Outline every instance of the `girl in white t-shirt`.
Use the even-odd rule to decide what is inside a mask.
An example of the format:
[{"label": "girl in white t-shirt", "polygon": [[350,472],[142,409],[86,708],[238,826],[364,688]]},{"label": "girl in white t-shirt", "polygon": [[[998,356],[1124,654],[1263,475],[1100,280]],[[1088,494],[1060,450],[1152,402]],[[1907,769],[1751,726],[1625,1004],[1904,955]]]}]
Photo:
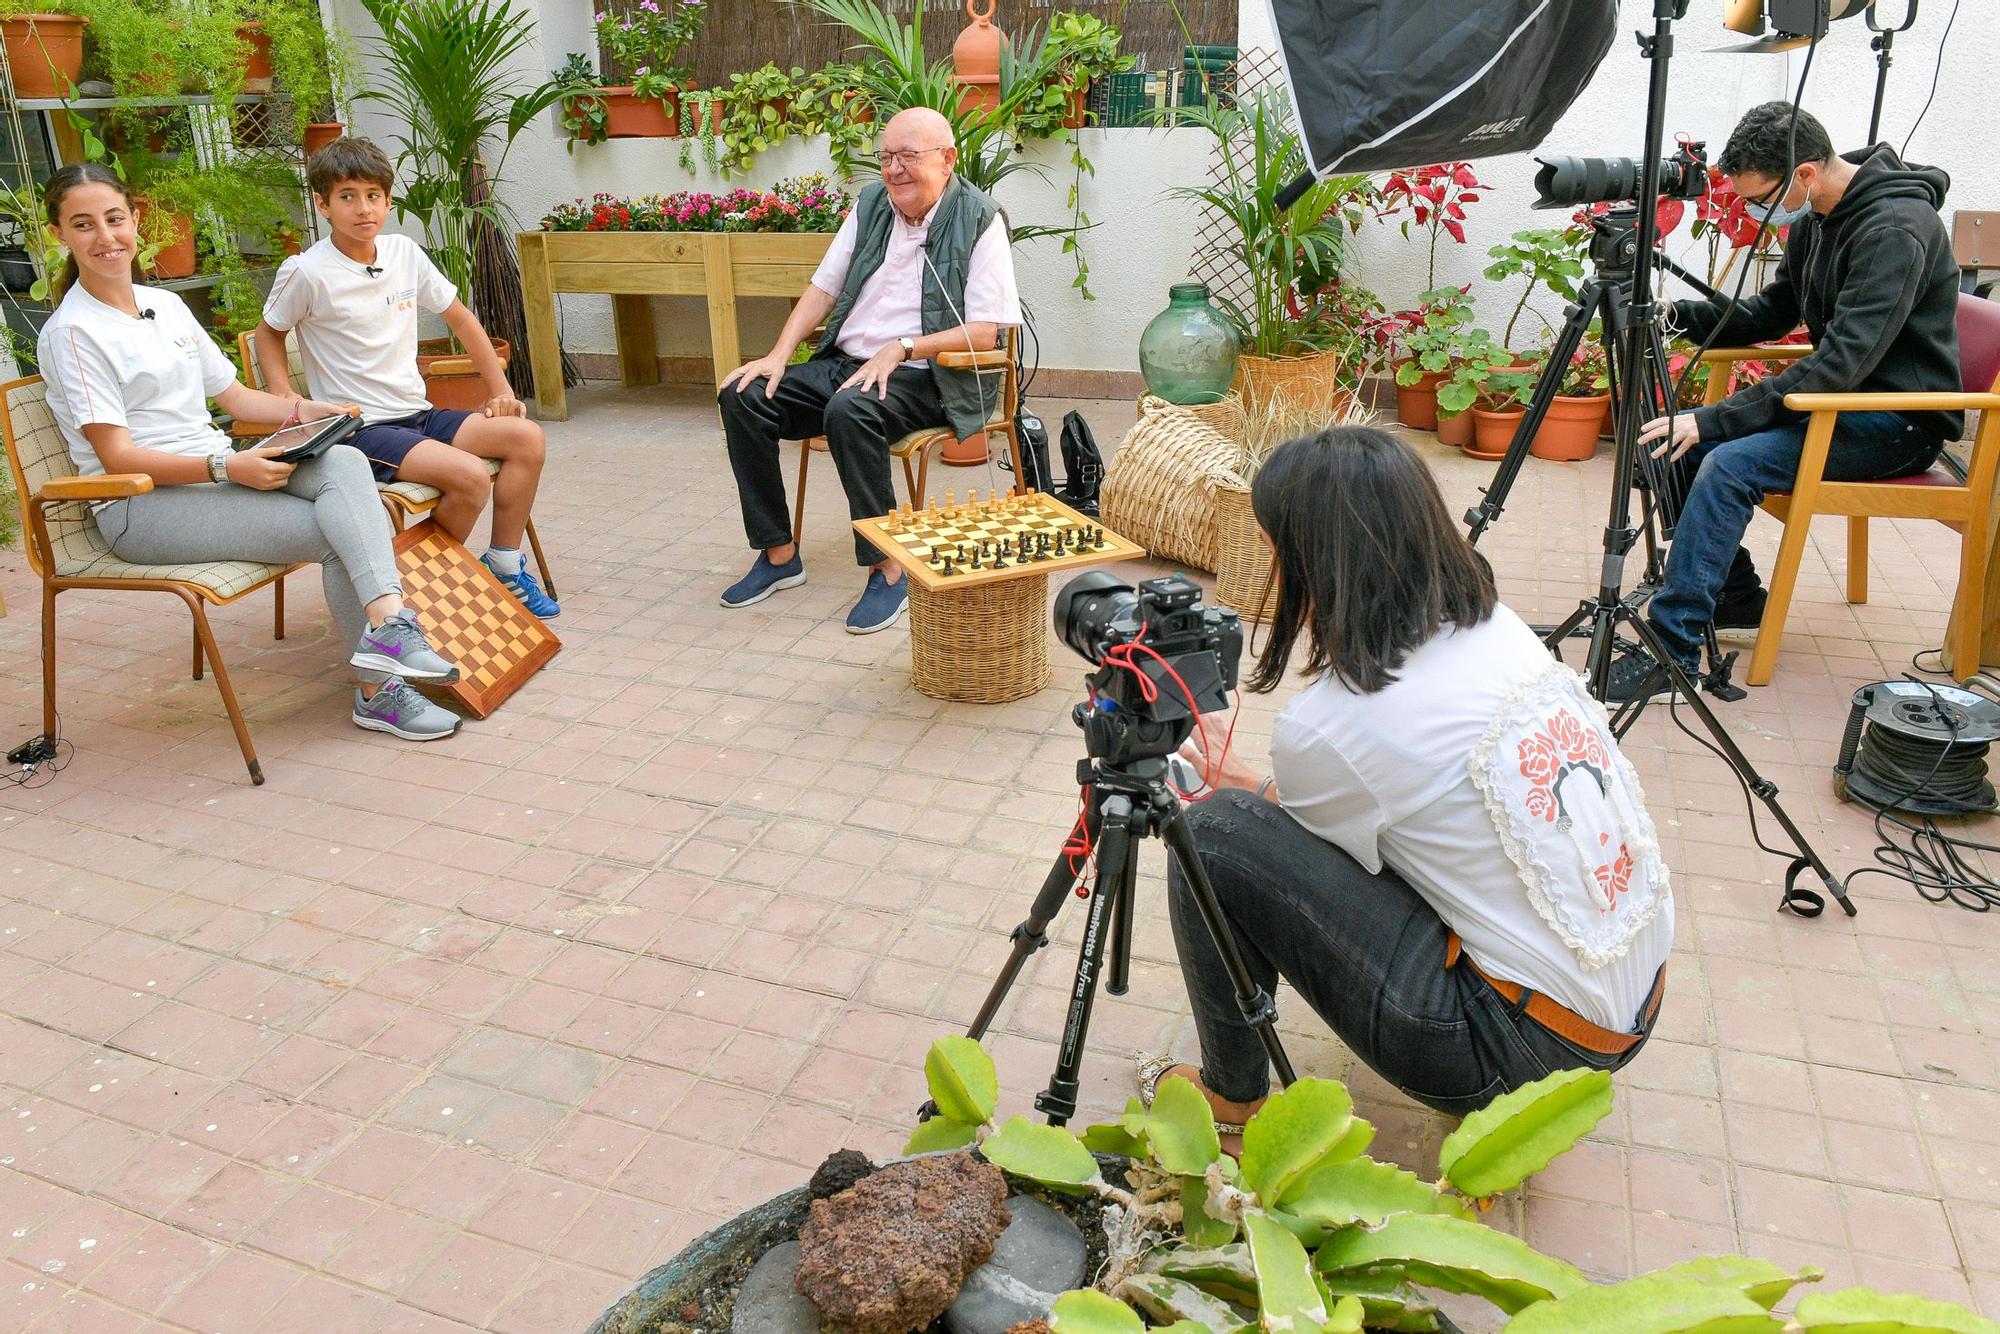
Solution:
[{"label": "girl in white t-shirt", "polygon": [[342,406],[285,400],[246,387],[175,292],[138,284],[138,211],[122,179],[99,164],[74,164],[56,171],[44,188],[47,218],[71,256],[63,274],[64,297],[38,338],[38,357],[48,402],[81,475],[144,475],[151,488],[97,506],[97,527],[120,559],[138,565],[175,566],[222,560],[321,564],[328,606],[362,684],[353,700],[355,724],[419,741],[451,735],[460,719],[411,690],[405,679],[456,681],[457,669],[434,651],[403,602],[387,524],[367,460],[344,445],[297,465],[277,462],[270,448],[235,452],[209,416],[206,399],[247,420],[313,419],[350,410]]},{"label": "girl in white t-shirt", "polygon": [[[1418,1102],[1458,1115],[1562,1067],[1615,1068],[1629,1060],[1652,1030],[1673,930],[1668,880],[1634,772],[1618,751],[1602,709],[1496,594],[1490,570],[1451,520],[1431,475],[1410,448],[1379,429],[1339,428],[1284,443],[1257,473],[1252,506],[1277,555],[1278,607],[1250,689],[1275,689],[1303,641],[1307,683],[1280,714],[1272,738],[1273,777],[1190,745],[1185,755],[1219,791],[1189,811],[1196,845],[1257,984],[1268,993],[1282,975],[1366,1064]],[[1145,1095],[1169,1069],[1198,1081],[1225,1125],[1239,1125],[1263,1102],[1270,1078],[1259,1033],[1240,1015],[1230,979],[1178,866],[1169,869],[1171,919],[1201,1043],[1199,1063],[1142,1062]]]}]

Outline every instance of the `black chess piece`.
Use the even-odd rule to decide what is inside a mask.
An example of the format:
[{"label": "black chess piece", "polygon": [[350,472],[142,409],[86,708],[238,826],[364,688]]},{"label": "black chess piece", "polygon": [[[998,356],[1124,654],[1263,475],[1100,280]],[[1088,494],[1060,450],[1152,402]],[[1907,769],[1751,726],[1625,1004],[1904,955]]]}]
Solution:
[{"label": "black chess piece", "polygon": [[1093,528],[1092,536],[1094,549],[1102,549],[1105,544],[1105,532],[1101,526]]},{"label": "black chess piece", "polygon": [[991,563],[991,568],[996,570],[1007,568],[1008,565],[1006,547],[1003,542],[996,551]]}]

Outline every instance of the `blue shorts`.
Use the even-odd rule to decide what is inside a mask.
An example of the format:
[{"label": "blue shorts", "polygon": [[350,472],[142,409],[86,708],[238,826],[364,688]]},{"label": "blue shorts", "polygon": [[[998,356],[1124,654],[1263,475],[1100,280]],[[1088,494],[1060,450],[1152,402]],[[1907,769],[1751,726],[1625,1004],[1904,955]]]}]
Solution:
[{"label": "blue shorts", "polygon": [[432,439],[449,445],[465,421],[473,415],[470,411],[440,408],[431,408],[407,417],[362,426],[346,443],[358,449],[370,459],[376,479],[383,483],[394,481],[403,462],[412,447],[422,439]]}]

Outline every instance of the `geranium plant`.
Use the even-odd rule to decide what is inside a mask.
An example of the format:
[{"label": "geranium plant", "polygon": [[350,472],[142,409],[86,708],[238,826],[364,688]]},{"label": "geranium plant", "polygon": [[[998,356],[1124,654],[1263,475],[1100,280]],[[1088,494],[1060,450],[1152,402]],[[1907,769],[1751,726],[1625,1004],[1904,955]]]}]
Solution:
[{"label": "geranium plant", "polygon": [[633,231],[834,232],[852,208],[852,198],[821,173],[781,180],[767,191],[739,188],[720,195],[709,192],[690,191],[625,198],[606,193],[556,206],[540,222],[542,231]]},{"label": "geranium plant", "polygon": [[1525,279],[1523,290],[1502,334],[1502,343],[1511,348],[1517,324],[1538,287],[1544,287],[1567,302],[1577,299],[1577,281],[1585,274],[1582,251],[1587,234],[1573,227],[1568,229],[1529,229],[1516,232],[1510,240],[1488,250],[1493,262],[1483,272],[1488,281],[1503,282],[1519,276]]},{"label": "geranium plant", "polygon": [[1396,383],[1405,387],[1417,386],[1426,374],[1440,374],[1450,370],[1474,315],[1468,288],[1442,288],[1423,292],[1419,310],[1398,315],[1394,343],[1405,355],[1395,370]]},{"label": "geranium plant", "polygon": [[627,12],[598,11],[594,16],[597,34],[606,52],[619,64],[633,71],[635,96],[660,96],[657,92],[641,91],[640,80],[645,77],[653,86],[666,85],[668,90],[690,78],[690,70],[675,63],[676,57],[699,32],[707,16],[706,0],[641,0]]}]

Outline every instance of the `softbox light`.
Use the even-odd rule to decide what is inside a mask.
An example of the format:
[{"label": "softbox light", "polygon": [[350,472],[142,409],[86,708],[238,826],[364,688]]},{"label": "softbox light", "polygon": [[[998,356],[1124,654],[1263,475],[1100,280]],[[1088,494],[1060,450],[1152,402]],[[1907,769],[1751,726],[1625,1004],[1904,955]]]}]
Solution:
[{"label": "softbox light", "polygon": [[1619,19],[1617,0],[1269,0],[1290,92],[1313,174],[1355,173],[1527,150],[1538,145],[1594,74],[1614,39]]}]

